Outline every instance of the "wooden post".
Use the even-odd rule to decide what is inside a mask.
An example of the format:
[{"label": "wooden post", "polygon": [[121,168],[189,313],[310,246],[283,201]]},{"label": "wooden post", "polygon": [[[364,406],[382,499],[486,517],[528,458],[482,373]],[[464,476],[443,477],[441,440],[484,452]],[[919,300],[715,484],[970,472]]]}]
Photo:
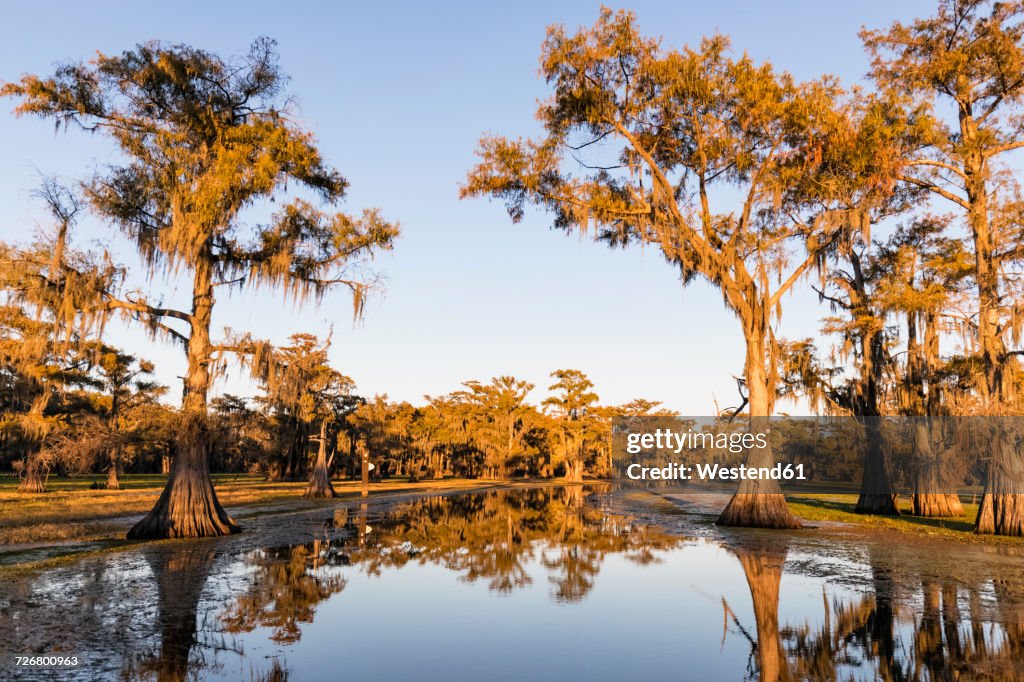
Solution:
[{"label": "wooden post", "polygon": [[369,483],[369,464],[368,449],[367,449],[364,441],[360,440],[357,445],[357,449],[359,453],[361,462],[361,476],[362,484],[361,497],[368,497]]}]

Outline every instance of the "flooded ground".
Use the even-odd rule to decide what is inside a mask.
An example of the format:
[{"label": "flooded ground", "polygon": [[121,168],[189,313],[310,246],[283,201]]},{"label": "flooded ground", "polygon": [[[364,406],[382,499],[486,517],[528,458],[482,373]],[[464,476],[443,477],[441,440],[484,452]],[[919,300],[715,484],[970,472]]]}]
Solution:
[{"label": "flooded ground", "polygon": [[[1022,679],[1024,660],[1024,554],[1014,548],[910,540],[894,533],[869,536],[818,530],[773,532],[718,529],[700,511],[653,494],[576,487],[504,488],[432,497],[399,496],[250,520],[243,535],[208,541],[146,543],[115,552],[77,558],[62,566],[6,579],[0,587],[0,652],[8,654],[0,678],[26,679],[409,680],[551,680]],[[56,672],[12,667],[10,654],[58,654],[78,656],[80,665]]]}]

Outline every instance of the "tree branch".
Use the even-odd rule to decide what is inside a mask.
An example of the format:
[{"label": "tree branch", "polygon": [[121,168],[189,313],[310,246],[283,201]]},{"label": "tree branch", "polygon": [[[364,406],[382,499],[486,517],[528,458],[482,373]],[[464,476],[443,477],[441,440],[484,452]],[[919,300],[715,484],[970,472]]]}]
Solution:
[{"label": "tree branch", "polygon": [[927,159],[922,159],[909,162],[905,165],[912,166],[930,166],[945,169],[957,175],[966,181],[968,176],[960,169],[953,165],[948,163]]},{"label": "tree branch", "polygon": [[781,298],[803,275],[818,258],[821,252],[827,244],[830,244],[832,240],[813,250],[808,256],[790,275],[780,286],[778,290],[769,298],[769,308],[774,308],[778,303]]},{"label": "tree branch", "polygon": [[1005,144],[990,150],[990,156],[995,156],[1002,153],[1024,147],[1024,140],[1019,140],[1015,142]]},{"label": "tree branch", "polygon": [[970,206],[967,201],[944,189],[932,183],[909,176],[899,175],[898,180],[909,183],[930,191],[939,195],[957,204],[966,210],[970,210]]},{"label": "tree branch", "polygon": [[192,319],[191,315],[187,313],[173,309],[155,307],[140,301],[126,301],[113,298],[108,298],[106,302],[106,306],[108,310],[114,310],[116,309],[142,313],[151,317],[170,317],[191,323]]}]

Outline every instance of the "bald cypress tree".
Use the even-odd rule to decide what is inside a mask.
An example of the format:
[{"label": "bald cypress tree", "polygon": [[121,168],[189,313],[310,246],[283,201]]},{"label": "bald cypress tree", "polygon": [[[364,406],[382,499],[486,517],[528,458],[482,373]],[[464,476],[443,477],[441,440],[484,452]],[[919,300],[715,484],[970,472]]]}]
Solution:
[{"label": "bald cypress tree", "polygon": [[558,438],[561,445],[566,482],[582,482],[585,464],[584,447],[588,432],[596,430],[595,410],[599,397],[593,390],[594,385],[581,370],[561,369],[551,373],[551,377],[558,380],[547,389],[556,393],[542,401],[543,406],[549,410],[557,425]]},{"label": "bald cypress tree", "polygon": [[124,443],[132,438],[133,429],[126,424],[132,412],[142,405],[154,403],[166,392],[166,387],[148,378],[153,374],[154,366],[151,362],[139,359],[132,355],[110,346],[103,346],[98,353],[95,370],[100,388],[110,402],[104,405],[102,423],[112,442],[107,444],[108,470],[106,489],[120,489],[119,477],[123,459]]},{"label": "bald cypress tree", "polygon": [[96,340],[106,320],[106,313],[91,306],[96,290],[118,282],[123,272],[106,258],[72,248],[71,233],[82,208],[79,197],[50,177],[33,194],[45,204],[52,220],[52,234],[41,234],[34,243],[23,246],[0,242],[0,377],[0,428],[16,441],[23,452],[20,491],[32,493],[45,491],[46,476],[56,457],[53,449],[47,447],[67,424],[68,415],[61,405],[68,389],[94,385],[90,372],[102,347]]},{"label": "bald cypress tree", "polygon": [[[470,171],[461,196],[487,196],[503,200],[513,221],[521,220],[530,204],[550,211],[555,228],[584,233],[617,247],[643,243],[658,249],[679,272],[684,285],[699,276],[719,291],[728,310],[736,316],[745,342],[744,376],[751,420],[759,422],[772,414],[777,384],[778,344],[773,331],[787,291],[822,264],[824,256],[839,235],[839,226],[812,207],[799,189],[806,175],[822,159],[822,130],[835,122],[831,104],[843,95],[831,78],[805,84],[747,57],[732,57],[725,36],[706,38],[698,47],[669,50],[638,32],[633,14],[605,9],[594,26],[569,35],[562,26],[551,27],[542,48],[541,69],[553,92],[539,107],[538,117],[544,126],[544,137],[527,140],[485,136],[479,148],[480,163]],[[744,481],[720,518],[722,524],[773,527],[798,527],[775,481]],[[763,449],[750,451],[750,466],[767,466],[772,454]]]},{"label": "bald cypress tree", "polygon": [[[156,304],[139,295],[124,296],[107,289],[99,298],[106,309],[120,312],[182,346],[188,362],[175,457],[166,487],[153,510],[128,533],[131,538],[214,536],[238,531],[238,527],[218,503],[208,470],[209,430],[206,418],[208,396],[220,354],[240,349],[211,340],[211,324],[218,287],[276,288],[298,301],[318,298],[336,285],[352,290],[357,315],[374,280],[360,267],[366,257],[390,246],[398,230],[372,210],[355,217],[330,209],[343,198],[348,182],[324,161],[311,134],[298,124],[283,92],[285,81],[272,40],[259,39],[243,57],[228,59],[184,45],[142,44],[117,56],[98,54],[91,62],[64,64],[48,77],[29,75],[0,89],[0,94],[17,100],[16,114],[52,118],[58,125],[100,134],[114,142],[123,162],[98,171],[84,186],[93,211],[118,226],[134,244],[150,276],[168,274],[191,278],[191,302],[181,309]],[[304,193],[285,202],[268,223],[254,224],[240,217],[246,209],[282,195],[286,185]]]},{"label": "bald cypress tree", "polygon": [[468,381],[463,383],[464,389],[452,393],[450,397],[455,419],[462,420],[462,429],[467,441],[473,444],[483,455],[483,473],[486,478],[496,479],[507,474],[512,461],[521,459],[529,453],[530,449],[526,439],[532,417],[536,415],[535,409],[526,402],[528,394],[535,388],[534,384],[507,375],[492,378],[490,382]]},{"label": "bald cypress tree", "polygon": [[330,338],[322,343],[313,335],[300,333],[290,336],[289,344],[261,354],[263,359],[252,368],[265,394],[259,399],[276,415],[285,437],[281,442],[288,442],[287,454],[281,466],[282,476],[294,480],[306,464],[309,443],[317,443],[317,454],[309,475],[309,485],[303,495],[313,498],[336,497],[328,475],[328,442],[336,439],[338,425],[354,398],[351,393],[355,386],[353,381],[330,366],[328,358]]},{"label": "bald cypress tree", "polygon": [[[873,62],[872,75],[881,88],[909,94],[916,102],[933,108],[915,144],[907,147],[902,182],[925,190],[963,218],[974,250],[974,277],[977,293],[975,332],[978,360],[975,387],[984,411],[991,416],[1006,410],[1015,397],[1020,365],[1005,343],[1008,330],[1020,335],[1022,306],[1007,295],[1006,269],[1022,258],[1016,197],[1005,190],[1014,184],[1000,181],[999,174],[1007,169],[1006,155],[1024,147],[1024,1],[996,2],[989,0],[941,0],[936,15],[861,34]],[[977,532],[1024,536],[1024,495],[1020,494],[1024,459],[1014,448],[996,444],[976,524]],[[949,107],[953,116],[941,115]]]}]

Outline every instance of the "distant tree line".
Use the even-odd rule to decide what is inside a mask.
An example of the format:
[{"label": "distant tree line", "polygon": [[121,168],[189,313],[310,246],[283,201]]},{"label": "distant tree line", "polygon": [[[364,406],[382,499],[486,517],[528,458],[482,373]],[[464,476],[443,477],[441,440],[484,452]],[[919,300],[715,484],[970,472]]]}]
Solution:
[{"label": "distant tree line", "polygon": [[[488,382],[468,381],[451,394],[426,398],[422,405],[390,401],[385,394],[367,398],[358,395],[353,381],[332,368],[326,356],[330,344],[308,334],[297,334],[281,347],[265,351],[262,365],[255,368],[261,390],[252,399],[225,393],[210,400],[208,426],[211,434],[209,464],[211,472],[257,474],[271,480],[316,482],[306,493],[313,497],[333,496],[330,478],[358,478],[361,473],[361,447],[371,453],[374,480],[401,477],[415,481],[450,476],[473,478],[560,478],[576,482],[610,475],[612,419],[660,412],[657,402],[639,399],[620,406],[602,406],[589,378],[579,370],[557,370],[551,374],[550,396],[538,403],[529,401],[535,385],[509,376],[495,377]],[[97,354],[82,361],[82,369],[59,385],[36,386],[36,395],[29,400],[31,380],[7,369],[13,398],[19,385],[26,396],[17,404],[5,404],[0,466],[18,473],[26,490],[43,491],[49,472],[71,475],[106,474],[102,486],[117,489],[119,473],[169,473],[180,410],[160,401],[167,389],[149,380],[153,365],[103,345],[78,351]],[[36,419],[30,407],[49,393]],[[56,374],[56,365],[38,370]]]}]

